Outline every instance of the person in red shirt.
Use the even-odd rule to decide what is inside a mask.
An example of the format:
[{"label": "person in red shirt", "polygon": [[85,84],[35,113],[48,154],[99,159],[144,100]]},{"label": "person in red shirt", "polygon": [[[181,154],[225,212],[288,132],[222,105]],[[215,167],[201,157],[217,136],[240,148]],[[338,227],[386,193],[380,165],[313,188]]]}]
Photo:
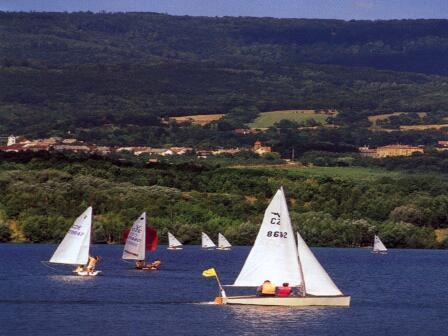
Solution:
[{"label": "person in red shirt", "polygon": [[277,290],[277,296],[280,297],[287,297],[291,295],[292,291],[292,289],[289,285],[289,283],[283,283],[282,287],[279,287]]}]

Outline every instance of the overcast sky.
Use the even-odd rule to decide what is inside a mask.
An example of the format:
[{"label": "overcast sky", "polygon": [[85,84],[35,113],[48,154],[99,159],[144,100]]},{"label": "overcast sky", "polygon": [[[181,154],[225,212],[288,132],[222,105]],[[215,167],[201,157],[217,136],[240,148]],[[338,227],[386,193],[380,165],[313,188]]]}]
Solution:
[{"label": "overcast sky", "polygon": [[147,11],[165,13],[176,15],[219,16],[267,16],[283,18],[322,18],[355,19],[434,18],[448,18],[448,0],[0,0],[0,11],[105,11],[112,12],[123,11]]}]

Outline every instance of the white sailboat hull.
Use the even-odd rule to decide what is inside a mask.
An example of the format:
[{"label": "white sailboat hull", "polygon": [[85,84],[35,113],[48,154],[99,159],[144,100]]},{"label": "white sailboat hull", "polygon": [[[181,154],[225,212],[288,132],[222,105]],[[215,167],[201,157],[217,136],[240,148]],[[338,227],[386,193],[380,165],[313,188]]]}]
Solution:
[{"label": "white sailboat hull", "polygon": [[226,297],[218,298],[214,301],[222,304],[245,305],[274,306],[287,306],[294,307],[317,306],[349,307],[351,298],[350,296],[316,296],[294,297],[270,297],[248,296],[236,296],[234,297]]},{"label": "white sailboat hull", "polygon": [[100,271],[92,271],[94,272],[80,271],[82,272],[77,272],[76,271],[77,275],[82,276],[96,276],[100,274],[102,272]]},{"label": "white sailboat hull", "polygon": [[227,251],[232,249],[229,247],[219,247],[215,248],[218,250]]},{"label": "white sailboat hull", "polygon": [[181,250],[184,248],[180,247],[169,247],[166,249],[171,250]]}]

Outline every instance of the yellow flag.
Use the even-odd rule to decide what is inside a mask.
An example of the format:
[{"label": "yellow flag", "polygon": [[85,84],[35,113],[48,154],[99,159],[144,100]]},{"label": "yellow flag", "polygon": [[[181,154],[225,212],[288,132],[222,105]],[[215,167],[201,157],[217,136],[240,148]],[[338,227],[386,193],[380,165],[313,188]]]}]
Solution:
[{"label": "yellow flag", "polygon": [[211,269],[204,270],[202,273],[203,276],[206,277],[210,277],[215,276],[217,275],[215,269],[213,268],[209,268]]}]

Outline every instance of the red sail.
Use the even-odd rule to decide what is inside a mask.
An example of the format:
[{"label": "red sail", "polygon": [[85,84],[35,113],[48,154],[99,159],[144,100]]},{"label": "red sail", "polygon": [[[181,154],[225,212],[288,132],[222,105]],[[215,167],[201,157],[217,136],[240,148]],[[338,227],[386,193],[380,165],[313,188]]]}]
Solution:
[{"label": "red sail", "polygon": [[153,251],[156,249],[158,241],[158,238],[157,231],[149,227],[147,227],[146,230],[146,250]]},{"label": "red sail", "polygon": [[130,230],[131,229],[125,229],[122,234],[123,243],[126,243],[126,241],[128,237]]}]

